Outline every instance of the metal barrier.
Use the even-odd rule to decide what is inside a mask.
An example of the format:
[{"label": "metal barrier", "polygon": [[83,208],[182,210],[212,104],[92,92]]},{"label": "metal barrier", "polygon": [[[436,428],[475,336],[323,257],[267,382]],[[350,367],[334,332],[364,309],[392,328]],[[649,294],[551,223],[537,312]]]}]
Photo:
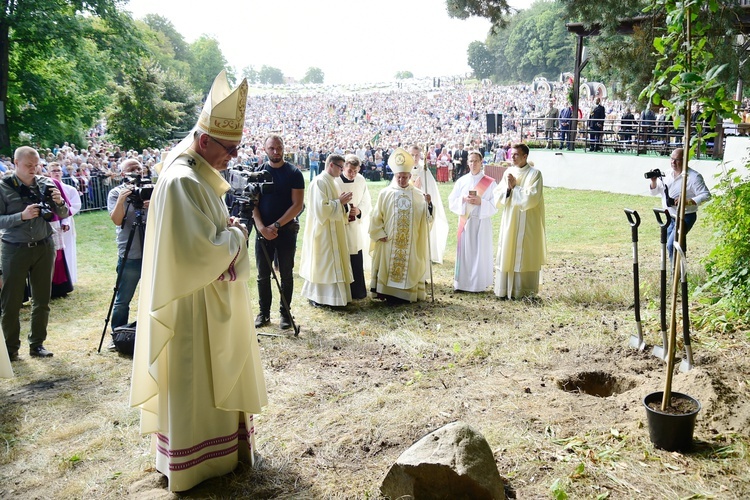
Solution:
[{"label": "metal barrier", "polygon": [[88,211],[107,209],[107,198],[110,190],[118,184],[111,178],[97,176],[93,176],[89,179],[89,183],[84,193],[74,180],[70,177],[63,177],[62,182],[76,188],[79,192],[81,199],[81,212]]},{"label": "metal barrier", "polygon": [[[570,149],[582,149],[586,151],[598,151],[631,153],[637,155],[652,154],[669,155],[673,149],[684,146],[682,145],[684,129],[674,129],[671,122],[657,121],[653,123],[642,123],[634,120],[630,123],[623,123],[619,118],[614,120],[610,118],[596,120],[582,118],[577,121],[578,127],[575,133],[575,139]],[[556,122],[554,129],[547,125],[549,118],[541,117],[537,118],[525,118],[517,121],[522,139],[533,146],[535,141],[537,146],[555,149],[561,147],[563,131]],[[710,139],[704,143],[705,149],[698,156],[712,156],[714,149],[714,140]],[[602,128],[593,128],[594,122],[602,122]]]}]

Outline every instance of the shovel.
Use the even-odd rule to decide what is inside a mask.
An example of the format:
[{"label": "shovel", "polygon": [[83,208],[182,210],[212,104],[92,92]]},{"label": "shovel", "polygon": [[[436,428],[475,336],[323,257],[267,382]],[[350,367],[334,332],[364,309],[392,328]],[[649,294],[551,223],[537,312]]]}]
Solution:
[{"label": "shovel", "polygon": [[640,218],[636,210],[624,209],[626,215],[631,226],[632,239],[633,245],[633,266],[634,288],[634,305],[637,335],[631,335],[629,341],[629,345],[641,351],[645,350],[645,343],[643,337],[642,327],[640,315],[640,302],[639,279],[638,246],[638,228],[640,224]]},{"label": "shovel", "polygon": [[[682,372],[688,372],[694,365],[693,360],[693,356],[690,338],[690,328],[688,302],[687,264],[683,253],[681,260],[680,258],[681,288],[682,316],[683,328],[683,339],[685,350],[685,356],[680,363],[679,370]],[[677,243],[674,250],[682,252]]]},{"label": "shovel", "polygon": [[[668,345],[667,336],[666,309],[667,268],[667,252],[666,248],[667,238],[667,230],[671,220],[671,216],[667,209],[654,208],[653,210],[658,224],[661,230],[661,264],[660,287],[660,314],[662,342],[661,346],[655,345],[651,354],[665,362],[667,358],[667,349]],[[667,218],[664,222],[662,219],[662,214]]]}]

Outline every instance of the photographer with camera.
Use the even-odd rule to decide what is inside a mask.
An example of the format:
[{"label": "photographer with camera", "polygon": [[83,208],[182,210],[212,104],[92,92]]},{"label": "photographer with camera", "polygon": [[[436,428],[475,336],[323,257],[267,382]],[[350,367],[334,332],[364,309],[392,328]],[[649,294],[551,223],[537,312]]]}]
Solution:
[{"label": "photographer with camera", "polygon": [[16,149],[14,156],[15,173],[0,181],[0,237],[2,241],[1,267],[4,282],[0,296],[2,311],[0,319],[10,360],[17,360],[20,346],[20,321],[19,314],[23,301],[26,277],[30,278],[32,304],[31,319],[31,332],[28,337],[31,357],[50,357],[54,354],[43,346],[47,336],[53,270],[56,252],[52,239],[53,230],[49,222],[56,215],[61,218],[67,217],[69,212],[60,192],[51,179],[35,174],[40,158],[36,150],[26,145]]},{"label": "photographer with camera", "polygon": [[[674,245],[677,210],[680,200],[683,179],[682,170],[684,155],[684,148],[676,148],[670,155],[671,170],[666,175],[657,169],[644,173],[645,178],[650,180],[650,189],[651,195],[662,197],[662,207],[668,210],[671,218],[667,231],[667,247],[669,258],[673,263],[673,249]],[[686,236],[696,222],[698,206],[710,199],[711,195],[701,174],[688,167],[686,193],[687,198],[685,207],[684,228]]]},{"label": "photographer with camera", "polygon": [[[143,168],[140,162],[133,158],[122,161],[121,170],[123,177],[122,183],[109,191],[107,202],[110,217],[116,228],[116,238],[118,249],[118,257],[117,272],[122,274],[118,284],[113,307],[111,323],[112,329],[128,324],[129,306],[141,276],[142,252],[143,248],[142,231],[138,231],[135,223],[139,215],[141,227],[145,227],[148,209],[149,200],[141,200],[133,180],[136,176],[140,176]],[[129,249],[127,244],[133,231],[135,231]]]},{"label": "photographer with camera", "polygon": [[[257,281],[260,311],[255,320],[256,329],[270,323],[270,311],[272,303],[271,268],[268,261],[278,261],[279,272],[281,276],[281,287],[287,306],[291,307],[294,280],[293,271],[299,225],[297,218],[304,206],[304,177],[300,170],[283,159],[284,151],[283,137],[271,133],[264,142],[264,148],[269,160],[258,168],[270,172],[273,178],[274,192],[273,196],[261,196],[253,211],[253,221],[258,235],[255,246],[255,254],[257,270]],[[292,327],[291,310],[286,310],[282,301],[280,308],[280,329],[288,329]],[[263,245],[269,258],[264,254]]]}]

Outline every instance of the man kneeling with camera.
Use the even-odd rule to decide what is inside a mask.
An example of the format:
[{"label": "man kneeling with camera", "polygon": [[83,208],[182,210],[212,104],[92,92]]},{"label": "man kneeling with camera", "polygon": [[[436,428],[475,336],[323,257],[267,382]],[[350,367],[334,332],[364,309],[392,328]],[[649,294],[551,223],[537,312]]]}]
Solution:
[{"label": "man kneeling with camera", "polygon": [[20,346],[20,310],[23,302],[26,277],[30,279],[32,305],[31,316],[31,331],[28,337],[31,357],[50,357],[54,354],[42,345],[46,339],[50,307],[52,277],[56,252],[52,239],[53,230],[49,222],[55,214],[62,218],[68,217],[69,212],[60,192],[51,179],[34,174],[40,159],[36,150],[25,145],[16,149],[14,156],[15,173],[0,181],[0,232],[2,243],[1,265],[4,283],[0,295],[2,314],[0,319],[7,349],[11,361],[17,360]]}]

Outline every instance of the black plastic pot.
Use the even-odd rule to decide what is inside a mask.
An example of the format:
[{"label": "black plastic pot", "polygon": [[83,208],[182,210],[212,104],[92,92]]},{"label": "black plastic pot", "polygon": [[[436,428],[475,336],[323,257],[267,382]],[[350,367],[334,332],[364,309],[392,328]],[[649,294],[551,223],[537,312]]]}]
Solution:
[{"label": "black plastic pot", "polygon": [[[646,409],[651,442],[657,447],[669,451],[686,451],[692,448],[695,423],[697,415],[701,408],[700,403],[695,399],[687,395],[675,392],[671,393],[672,398],[684,399],[693,403],[697,409],[689,413],[681,414],[667,414],[659,411],[663,397],[663,392],[656,392],[647,395],[643,400],[643,404]],[[658,403],[657,409],[652,409],[649,404]]]}]

